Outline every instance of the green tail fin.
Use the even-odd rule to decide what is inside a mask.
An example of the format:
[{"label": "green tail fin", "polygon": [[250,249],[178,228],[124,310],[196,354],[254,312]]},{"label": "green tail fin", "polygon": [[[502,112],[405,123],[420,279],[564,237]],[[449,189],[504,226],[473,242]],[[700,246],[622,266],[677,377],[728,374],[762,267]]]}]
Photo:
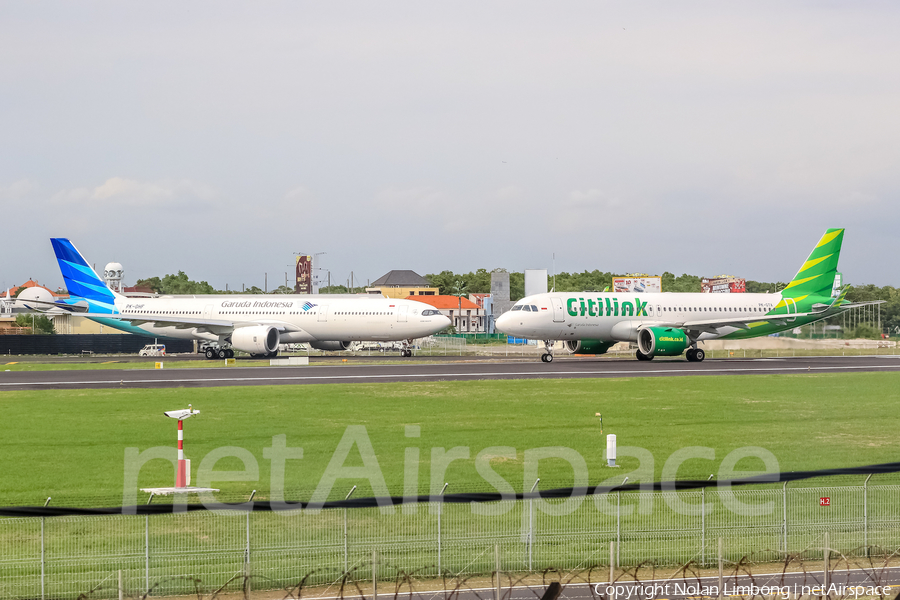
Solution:
[{"label": "green tail fin", "polygon": [[828,229],[819,241],[807,259],[793,279],[782,291],[782,297],[795,298],[801,296],[831,296],[841,249],[844,229]]}]

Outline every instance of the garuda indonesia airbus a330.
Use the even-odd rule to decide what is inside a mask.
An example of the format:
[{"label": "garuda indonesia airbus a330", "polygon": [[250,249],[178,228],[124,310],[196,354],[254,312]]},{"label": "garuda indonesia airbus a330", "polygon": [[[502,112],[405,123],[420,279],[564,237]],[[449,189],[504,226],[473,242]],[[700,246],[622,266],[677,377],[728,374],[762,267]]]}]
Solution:
[{"label": "garuda indonesia airbus a330", "polygon": [[[212,357],[232,357],[234,348],[252,355],[269,356],[277,354],[279,343],[305,342],[320,350],[346,350],[351,341],[404,341],[427,336],[449,327],[450,320],[429,305],[411,300],[364,297],[265,295],[204,295],[149,298],[128,298],[109,289],[68,239],[56,238],[51,240],[70,298],[56,303],[30,299],[23,303],[46,309],[63,309],[126,332],[156,337],[205,340],[217,344]],[[411,356],[411,351],[405,346],[401,352],[405,356]]]},{"label": "garuda indonesia airbus a330", "polygon": [[844,298],[849,286],[842,287],[837,267],[844,229],[829,229],[821,238],[794,278],[782,291],[773,294],[639,293],[552,292],[530,296],[519,301],[496,321],[497,329],[509,335],[544,341],[546,349],[541,361],[551,362],[553,341],[563,340],[568,351],[581,354],[602,354],[619,341],[637,342],[637,360],[651,360],[656,356],[678,356],[685,352],[687,360],[699,362],[705,358],[704,350],[696,345],[699,341],[715,339],[742,339],[768,335],[833,316],[854,307],[872,303],[851,303]]}]

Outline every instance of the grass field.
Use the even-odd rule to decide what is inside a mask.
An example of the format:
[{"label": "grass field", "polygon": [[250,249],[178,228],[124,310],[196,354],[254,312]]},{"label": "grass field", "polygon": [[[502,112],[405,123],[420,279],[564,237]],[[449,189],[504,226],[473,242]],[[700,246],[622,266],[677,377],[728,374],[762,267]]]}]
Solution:
[{"label": "grass field", "polygon": [[[438,482],[449,481],[452,491],[494,490],[476,471],[474,456],[492,446],[514,447],[515,457],[503,457],[501,450],[491,451],[490,466],[516,490],[531,486],[524,476],[525,450],[557,446],[573,449],[585,459],[591,483],[623,477],[638,465],[635,458],[623,457],[620,469],[608,469],[602,457],[606,442],[594,413],[603,413],[604,433],[617,433],[619,445],[644,447],[652,453],[654,477],[660,478],[666,458],[687,445],[715,448],[715,460],[689,459],[678,472],[680,478],[707,478],[729,451],[746,446],[761,446],[776,455],[781,471],[859,465],[896,460],[896,407],[900,394],[900,375],[887,373],[780,376],[644,378],[626,379],[240,387],[158,390],[4,392],[0,396],[0,470],[0,505],[39,504],[52,495],[54,505],[121,502],[126,448],[174,447],[176,424],[161,412],[193,404],[202,414],[185,422],[185,449],[196,473],[202,457],[225,445],[245,449],[260,467],[252,481],[215,481],[227,497],[238,498],[256,488],[258,500],[269,497],[270,462],[262,453],[276,435],[285,434],[288,447],[303,447],[303,459],[287,461],[285,484],[290,499],[308,499],[349,425],[364,425],[390,493],[402,494],[405,452],[418,448],[418,490],[427,494],[430,485],[432,448],[467,447],[469,458],[453,461]],[[559,458],[539,462],[542,489],[572,484],[572,467]],[[141,468],[139,483],[142,487],[173,485],[172,464],[154,459]],[[331,497],[343,496],[352,485],[359,485],[356,497],[372,494],[368,479],[338,480]],[[225,457],[216,464],[217,471],[243,469],[240,459]],[[362,466],[358,447],[353,447],[345,465]],[[420,437],[405,437],[406,425],[420,426]],[[737,466],[760,470],[760,461],[746,460]]]}]

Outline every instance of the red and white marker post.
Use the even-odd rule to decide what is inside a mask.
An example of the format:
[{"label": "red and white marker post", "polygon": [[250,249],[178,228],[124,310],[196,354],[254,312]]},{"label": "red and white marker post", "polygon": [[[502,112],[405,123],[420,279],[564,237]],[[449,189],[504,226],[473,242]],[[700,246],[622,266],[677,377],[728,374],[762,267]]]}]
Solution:
[{"label": "red and white marker post", "polygon": [[184,457],[183,440],[183,420],[200,413],[199,409],[194,411],[189,403],[189,408],[185,410],[169,411],[164,413],[167,417],[178,419],[177,464],[175,488],[187,488],[187,468],[186,461]]},{"label": "red and white marker post", "polygon": [[175,488],[182,488],[186,487],[186,465],[184,457],[183,442],[183,420],[178,420],[178,458]]}]

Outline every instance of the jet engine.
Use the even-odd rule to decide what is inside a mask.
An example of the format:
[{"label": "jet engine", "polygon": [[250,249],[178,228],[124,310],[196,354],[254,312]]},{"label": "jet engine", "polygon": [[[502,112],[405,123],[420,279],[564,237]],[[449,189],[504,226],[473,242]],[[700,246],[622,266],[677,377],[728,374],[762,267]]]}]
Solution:
[{"label": "jet engine", "polygon": [[649,327],[638,331],[638,350],[650,360],[655,356],[679,356],[690,346],[690,341],[686,333],[682,329],[659,327]]},{"label": "jet engine", "polygon": [[231,339],[231,344],[234,348],[253,355],[265,355],[277,353],[280,340],[280,335],[278,329],[272,326],[263,325],[237,328],[232,334]]},{"label": "jet engine", "polygon": [[341,351],[348,350],[351,342],[347,341],[315,341],[308,344],[315,349],[325,351]]},{"label": "jet engine", "polygon": [[615,341],[593,340],[568,340],[563,343],[567,351],[574,354],[592,354],[596,355],[605,353],[616,343]]}]

